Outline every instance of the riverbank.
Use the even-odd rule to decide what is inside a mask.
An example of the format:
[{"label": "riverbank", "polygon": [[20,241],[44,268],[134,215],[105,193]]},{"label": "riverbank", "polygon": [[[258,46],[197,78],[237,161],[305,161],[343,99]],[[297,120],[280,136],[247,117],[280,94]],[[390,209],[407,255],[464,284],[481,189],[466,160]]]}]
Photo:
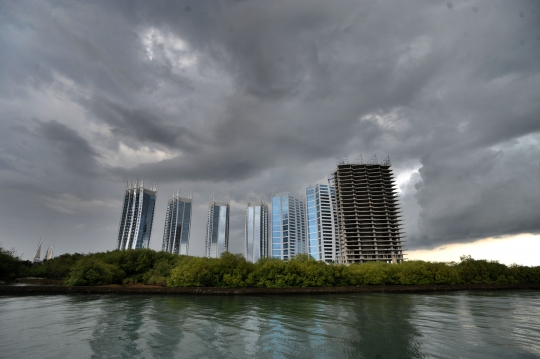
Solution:
[{"label": "riverbank", "polygon": [[369,286],[329,287],[305,287],[283,288],[256,288],[252,287],[236,288],[210,287],[166,287],[146,285],[118,285],[96,286],[71,286],[49,285],[28,285],[24,286],[12,285],[0,285],[0,295],[5,294],[29,295],[36,294],[130,294],[176,294],[199,295],[263,295],[296,294],[300,295],[315,294],[351,293],[372,292],[400,293],[423,292],[457,291],[470,290],[508,290],[519,289],[540,290],[540,283],[528,283],[526,284],[474,284],[452,285],[391,285]]}]

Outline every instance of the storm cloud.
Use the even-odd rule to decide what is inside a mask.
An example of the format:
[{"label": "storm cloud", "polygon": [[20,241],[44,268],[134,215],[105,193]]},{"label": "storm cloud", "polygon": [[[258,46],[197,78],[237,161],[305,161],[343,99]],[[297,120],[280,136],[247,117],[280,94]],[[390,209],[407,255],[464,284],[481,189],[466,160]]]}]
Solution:
[{"label": "storm cloud", "polygon": [[535,1],[352,1],[146,1],[4,1],[0,5],[0,182],[5,190],[0,195],[0,242],[29,254],[39,237],[54,239],[60,252],[108,250],[114,247],[125,181],[137,179],[160,183],[151,247],[159,250],[167,196],[177,190],[194,195],[193,254],[202,255],[207,203],[211,195],[231,198],[231,250],[241,253],[245,202],[249,198],[268,197],[275,191],[302,191],[306,185],[331,173],[340,157],[390,157],[400,185],[408,249],[431,248],[447,243],[464,243],[487,237],[540,232],[540,159],[540,5]]},{"label": "storm cloud", "polygon": [[97,165],[96,157],[100,155],[92,148],[88,142],[75,131],[65,125],[53,120],[47,123],[39,122],[37,135],[48,141],[50,145],[58,150],[57,156],[61,158],[66,170],[71,171],[83,175],[94,175]]}]

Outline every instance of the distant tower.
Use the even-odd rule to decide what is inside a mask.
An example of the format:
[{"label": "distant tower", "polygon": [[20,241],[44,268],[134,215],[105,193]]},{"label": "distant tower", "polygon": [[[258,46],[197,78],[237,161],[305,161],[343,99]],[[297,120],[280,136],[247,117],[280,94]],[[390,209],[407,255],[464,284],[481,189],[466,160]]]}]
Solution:
[{"label": "distant tower", "polygon": [[48,245],[50,246],[48,247],[46,252],[45,257],[45,258],[43,259],[48,260],[52,259],[53,255],[53,247],[52,245]]},{"label": "distant tower", "polygon": [[287,260],[292,258],[298,254],[306,253],[305,216],[305,212],[304,203],[300,200],[290,195],[289,192],[284,192],[273,195],[272,200],[272,257]]},{"label": "distant tower", "polygon": [[148,248],[150,240],[153,221],[155,204],[157,192],[157,184],[150,189],[144,189],[144,181],[139,185],[138,179],[133,185],[133,181],[127,185],[125,192],[124,202],[116,248],[121,250],[132,249]]},{"label": "distant tower", "polygon": [[268,257],[268,207],[266,203],[262,201],[255,203],[248,202],[247,206],[246,215],[245,240],[245,256],[246,260],[255,263],[261,258],[265,258]]},{"label": "distant tower", "polygon": [[175,196],[171,197],[168,201],[165,221],[162,250],[171,253],[184,255],[188,255],[190,231],[191,227],[192,200],[191,195],[188,199],[180,197],[178,192]]},{"label": "distant tower", "polygon": [[334,188],[332,179],[326,177],[315,184],[310,184],[306,189],[307,234],[308,246],[308,252],[314,259],[324,261],[329,263],[338,261],[339,253],[339,241],[337,240],[336,229],[337,223],[335,213],[335,197]]},{"label": "distant tower", "polygon": [[206,256],[210,258],[219,258],[222,253],[228,251],[229,237],[229,217],[230,207],[229,202],[217,202],[212,200],[209,205],[208,218],[206,236]]},{"label": "distant tower", "polygon": [[403,252],[401,240],[402,234],[400,227],[400,214],[392,171],[389,157],[382,163],[378,163],[375,156],[367,163],[363,163],[361,157],[352,163],[345,160],[341,161],[333,174],[335,186],[338,230],[340,245],[340,262],[345,264],[375,261],[394,262],[401,262],[403,258]]},{"label": "distant tower", "polygon": [[40,241],[34,257],[33,259],[33,263],[42,263],[41,256],[41,246],[42,244],[41,239],[40,237]]}]

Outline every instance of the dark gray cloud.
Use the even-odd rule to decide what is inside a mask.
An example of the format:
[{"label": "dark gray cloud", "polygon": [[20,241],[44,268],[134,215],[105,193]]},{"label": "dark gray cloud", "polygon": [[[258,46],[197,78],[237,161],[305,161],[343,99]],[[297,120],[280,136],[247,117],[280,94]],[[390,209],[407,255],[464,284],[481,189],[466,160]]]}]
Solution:
[{"label": "dark gray cloud", "polygon": [[[534,1],[458,1],[446,2],[422,0],[409,2],[383,1],[224,1],[166,2],[5,1],[0,4],[0,182],[5,188],[0,203],[12,203],[18,215],[1,225],[0,238],[9,247],[19,240],[29,248],[35,244],[21,239],[39,236],[39,228],[55,220],[45,233],[66,244],[66,250],[97,251],[112,247],[120,208],[114,204],[121,199],[123,181],[139,178],[160,183],[152,247],[159,248],[167,194],[178,190],[195,193],[196,207],[193,226],[196,254],[202,254],[206,203],[212,192],[233,200],[233,249],[240,252],[245,198],[285,190],[298,191],[331,172],[340,156],[391,157],[395,172],[401,180],[407,247],[413,249],[507,234],[538,232],[540,199],[534,187],[540,173],[537,157],[540,149],[540,62],[540,6]],[[29,223],[31,213],[39,224],[22,235],[22,222]],[[27,209],[37,197],[36,211]]]},{"label": "dark gray cloud", "polygon": [[539,233],[538,217],[535,208],[540,201],[540,192],[536,190],[538,179],[540,175],[540,165],[529,142],[509,148],[495,150],[489,149],[468,153],[466,149],[460,153],[439,153],[426,157],[420,170],[421,179],[416,185],[416,198],[421,209],[418,218],[422,231],[410,233],[420,246],[433,246],[449,242],[466,242],[479,238],[504,234]]},{"label": "dark gray cloud", "polygon": [[52,146],[58,150],[58,156],[61,158],[66,170],[74,172],[83,175],[95,175],[98,168],[98,164],[96,159],[99,155],[90,145],[87,140],[82,137],[74,130],[65,125],[53,120],[49,122],[38,122],[38,135],[49,141]]},{"label": "dark gray cloud", "polygon": [[150,110],[140,109],[131,109],[109,100],[105,98],[95,98],[93,102],[89,107],[93,114],[110,126],[111,133],[116,137],[126,139],[126,144],[131,145],[134,141],[134,146],[138,147],[140,143],[151,142],[171,147],[194,149],[196,143],[201,141],[198,135],[186,127],[166,123]]}]

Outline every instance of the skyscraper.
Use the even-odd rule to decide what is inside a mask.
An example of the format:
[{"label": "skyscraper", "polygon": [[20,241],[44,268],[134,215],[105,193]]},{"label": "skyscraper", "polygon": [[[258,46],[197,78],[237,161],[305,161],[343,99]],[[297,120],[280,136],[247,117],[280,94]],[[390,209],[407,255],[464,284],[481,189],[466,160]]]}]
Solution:
[{"label": "skyscraper", "polygon": [[333,174],[336,197],[337,217],[340,246],[340,262],[346,264],[373,261],[400,262],[404,259],[401,241],[400,217],[398,209],[398,199],[395,188],[390,159],[386,159],[383,163],[379,164],[375,156],[367,163],[363,163],[360,156],[353,164],[345,160],[339,163],[336,170]]},{"label": "skyscraper", "polygon": [[292,196],[287,192],[275,194],[272,198],[272,257],[285,260],[290,259],[301,253],[306,253],[305,228],[305,212],[304,203],[298,199]]},{"label": "skyscraper", "polygon": [[206,256],[210,258],[217,258],[224,252],[228,251],[229,235],[229,218],[230,206],[228,202],[217,202],[212,200],[209,206],[207,227],[206,236]]},{"label": "skyscraper", "polygon": [[125,191],[124,201],[117,242],[117,249],[133,249],[148,248],[150,240],[153,221],[155,204],[157,192],[157,185],[153,185],[152,189],[144,189],[144,181],[139,185],[138,179],[135,183],[128,184]]},{"label": "skyscraper", "polygon": [[268,257],[268,208],[267,204],[262,201],[255,203],[248,202],[246,213],[245,242],[245,256],[246,260],[255,263],[261,258],[265,258]]},{"label": "skyscraper", "polygon": [[308,252],[314,259],[329,262],[337,262],[339,251],[339,244],[336,233],[335,202],[334,186],[331,185],[332,179],[325,178],[315,184],[310,184],[306,189],[306,208],[308,225],[307,228],[307,236],[309,249]]},{"label": "skyscraper", "polygon": [[190,230],[191,224],[192,202],[192,197],[184,198],[180,197],[178,192],[175,196],[171,197],[168,201],[165,223],[162,247],[162,250],[172,253],[184,255],[188,255]]}]

